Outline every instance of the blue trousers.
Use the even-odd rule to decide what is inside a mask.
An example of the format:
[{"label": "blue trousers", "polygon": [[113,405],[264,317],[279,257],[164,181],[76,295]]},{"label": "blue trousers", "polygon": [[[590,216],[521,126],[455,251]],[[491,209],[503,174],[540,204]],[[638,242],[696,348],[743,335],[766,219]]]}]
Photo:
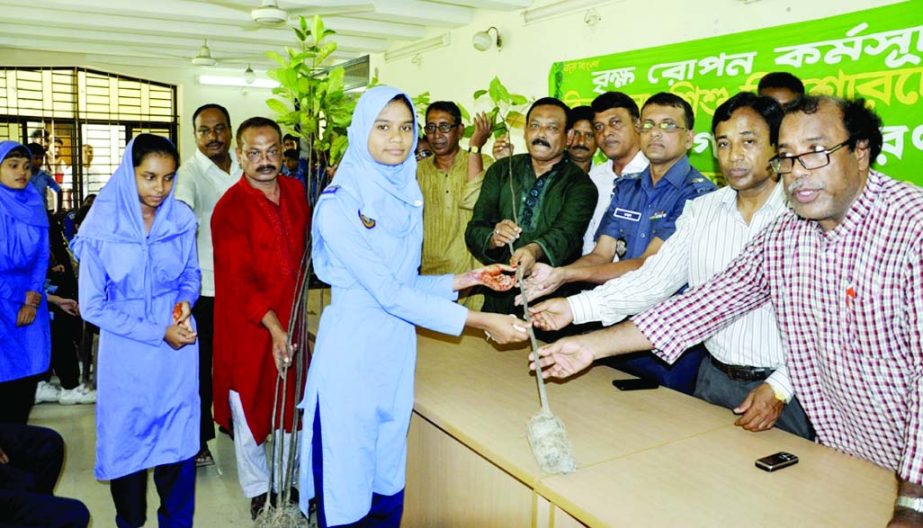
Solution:
[{"label": "blue trousers", "polygon": [[700,363],[709,355],[703,345],[695,345],[684,352],[671,366],[652,353],[647,352],[620,357],[603,359],[602,363],[617,369],[642,378],[654,381],[668,388],[691,395],[694,391]]},{"label": "blue trousers", "polygon": [[59,528],[85,528],[89,522],[89,511],[80,501],[52,496],[62,466],[64,446],[61,436],[53,430],[41,427],[16,424],[0,423],[0,447],[11,461],[0,465],[0,528],[29,526]]},{"label": "blue trousers", "polygon": [[[154,468],[154,480],[161,502],[158,512],[158,524],[160,528],[183,528],[192,527],[193,522],[195,495],[195,464],[194,457],[178,463],[161,465]],[[134,528],[144,526],[146,519],[147,469],[136,472],[110,481],[110,491],[114,501],[116,510],[116,525],[120,528]]]},{"label": "blue trousers", "polygon": [[[371,507],[366,516],[354,523],[346,525],[336,525],[343,528],[399,528],[403,511],[404,491],[392,495],[381,495],[373,492]],[[329,528],[324,511],[323,488],[323,467],[322,444],[320,420],[320,410],[318,405],[315,411],[313,426],[312,447],[312,464],[318,525],[319,528]]]}]

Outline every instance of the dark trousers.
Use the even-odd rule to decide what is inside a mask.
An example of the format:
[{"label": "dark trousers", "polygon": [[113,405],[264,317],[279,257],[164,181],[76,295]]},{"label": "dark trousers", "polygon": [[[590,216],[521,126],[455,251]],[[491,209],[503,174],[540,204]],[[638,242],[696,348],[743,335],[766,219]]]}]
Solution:
[{"label": "dark trousers", "polygon": [[[154,481],[162,503],[157,511],[159,528],[191,527],[193,523],[195,497],[195,466],[194,457],[181,462],[158,466],[153,469]],[[119,528],[140,527],[145,524],[147,507],[146,500],[148,476],[146,469],[110,481],[110,491],[114,501],[116,510],[116,524]]]},{"label": "dark trousers", "polygon": [[200,441],[200,449],[206,448],[206,442],[215,438],[215,429],[212,411],[213,397],[212,372],[213,352],[214,316],[214,297],[200,296],[192,311],[196,322],[199,346],[199,390],[201,406]]},{"label": "dark trousers", "polygon": [[0,383],[0,423],[26,424],[34,402],[38,376],[30,376]]},{"label": "dark trousers", "polygon": [[73,389],[79,385],[78,351],[82,338],[82,320],[56,308],[52,309],[53,317],[51,324],[51,367],[60,380],[63,389]]},{"label": "dark trousers", "polygon": [[[743,402],[747,395],[765,381],[740,381],[731,379],[726,374],[715,367],[709,358],[700,364],[694,396],[709,402],[732,410]],[[778,428],[810,440],[814,440],[815,432],[796,397],[785,406],[774,426]]]},{"label": "dark trousers", "polygon": [[[356,522],[345,525],[335,525],[344,528],[369,528],[373,527],[390,528],[398,528],[402,517],[404,498],[404,490],[392,495],[381,495],[373,492],[371,507],[366,516]],[[315,491],[315,501],[317,505],[318,528],[328,528],[325,513],[323,494],[323,484],[322,443],[319,404],[316,409],[313,425],[312,448],[312,466]]]},{"label": "dark trousers", "polygon": [[76,500],[54,497],[52,493],[62,467],[64,448],[63,440],[59,434],[48,428],[16,424],[0,424],[0,447],[10,460],[7,464],[0,464],[0,528],[10,526],[71,527],[86,527],[89,522],[89,512],[83,504]]},{"label": "dark trousers", "polygon": [[665,387],[688,394],[692,394],[695,388],[698,370],[700,365],[708,354],[707,350],[701,345],[695,345],[684,352],[672,365],[665,362],[650,352],[604,359],[601,363],[636,376],[654,381]]}]

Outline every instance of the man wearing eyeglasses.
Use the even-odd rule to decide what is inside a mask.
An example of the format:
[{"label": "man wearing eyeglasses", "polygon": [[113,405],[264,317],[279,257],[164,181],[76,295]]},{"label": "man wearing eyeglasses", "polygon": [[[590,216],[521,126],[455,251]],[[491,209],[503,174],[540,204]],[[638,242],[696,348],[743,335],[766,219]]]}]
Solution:
[{"label": "man wearing eyeglasses", "polygon": [[592,168],[588,173],[598,190],[597,204],[589,225],[584,236],[583,255],[591,253],[595,247],[597,230],[614,194],[616,181],[624,174],[641,173],[650,165],[640,147],[640,112],[636,103],[626,94],[619,92],[606,92],[596,97],[590,105],[593,112],[592,124],[597,144],[607,157],[607,161]]},{"label": "man wearing eyeglasses", "polygon": [[774,308],[789,357],[788,366],[794,388],[822,443],[896,471],[899,487],[891,526],[923,526],[923,435],[921,431],[923,396],[923,190],[870,169],[882,148],[881,120],[861,99],[849,101],[827,96],[805,96],[788,107],[780,129],[779,153],[771,165],[781,174],[792,210],[757,236],[724,271],[705,284],[655,306],[630,321],[590,334],[562,340],[540,350],[545,376],[566,377],[585,368],[596,358],[653,348],[664,357],[674,357],[691,344],[702,341],[746,313],[768,302]]},{"label": "man wearing eyeglasses", "polygon": [[193,115],[193,128],[197,148],[194,154],[181,165],[177,172],[174,197],[190,206],[198,220],[197,241],[197,250],[202,276],[200,297],[193,308],[193,314],[197,324],[199,344],[199,388],[201,404],[200,450],[196,458],[197,466],[205,466],[214,464],[207,442],[216,437],[212,415],[212,368],[214,321],[214,267],[211,220],[215,206],[227,189],[240,179],[242,172],[234,154],[230,152],[231,122],[227,110],[219,104],[207,104],[198,108]]},{"label": "man wearing eyeglasses", "polygon": [[[687,201],[714,190],[715,186],[689,163],[686,154],[692,143],[694,118],[691,106],[683,99],[673,94],[662,92],[650,97],[642,107],[639,130],[641,149],[651,165],[641,173],[624,175],[616,182],[613,196],[597,232],[597,242],[593,251],[567,266],[556,268],[539,264],[528,282],[529,297],[534,298],[553,292],[566,283],[601,284],[640,267],[646,259],[655,254],[676,229],[676,222]],[[618,361],[617,367],[630,373],[654,380],[663,385],[688,393],[693,391],[696,373],[704,352],[698,349],[687,354],[673,365],[668,366],[649,355]]]},{"label": "man wearing eyeglasses", "polygon": [[309,219],[309,207],[303,185],[297,180],[280,176],[283,153],[281,130],[274,121],[259,116],[243,121],[237,132],[237,155],[245,175],[218,201],[211,222],[216,267],[214,393],[215,420],[225,428],[233,429],[239,481],[245,496],[250,499],[251,514],[255,517],[269,492],[279,492],[275,483],[270,490],[270,475],[263,444],[274,428],[286,428],[283,451],[288,449],[291,424],[273,423],[275,382],[283,373],[287,375],[287,393],[279,405],[282,416],[291,417],[294,411],[295,371],[291,366],[293,351],[287,343],[291,310],[300,271]]},{"label": "man wearing eyeglasses", "polygon": [[[424,199],[423,226],[423,238],[421,274],[463,273],[478,266],[476,260],[466,247],[464,233],[479,195],[485,170],[493,161],[481,151],[491,132],[491,123],[483,112],[474,119],[474,130],[468,144],[467,152],[461,152],[460,142],[465,130],[459,107],[451,101],[435,101],[427,108],[424,128],[432,156],[418,159],[417,177]],[[479,310],[483,303],[483,295],[469,291],[460,293],[458,302],[473,310]]]}]

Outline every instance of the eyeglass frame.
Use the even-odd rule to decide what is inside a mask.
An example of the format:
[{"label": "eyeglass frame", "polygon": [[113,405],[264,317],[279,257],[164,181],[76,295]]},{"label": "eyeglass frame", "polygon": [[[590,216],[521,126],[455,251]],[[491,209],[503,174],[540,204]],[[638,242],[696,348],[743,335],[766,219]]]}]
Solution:
[{"label": "eyeglass frame", "polygon": [[638,126],[639,133],[651,133],[656,128],[660,129],[662,133],[671,134],[677,133],[682,130],[683,131],[689,130],[688,127],[681,126],[677,123],[670,121],[661,121],[657,123],[654,123],[650,121],[643,121]]},{"label": "eyeglass frame", "polygon": [[461,126],[461,121],[453,124],[445,123],[436,124],[432,123],[428,123],[423,126],[423,130],[428,134],[433,134],[437,130],[443,134],[447,134],[457,127]]},{"label": "eyeglass frame", "polygon": [[283,151],[277,147],[273,147],[265,151],[253,150],[242,153],[251,163],[255,163],[265,158],[271,161],[278,161],[283,155]]},{"label": "eyeglass frame", "polygon": [[[779,175],[791,173],[794,168],[794,162],[797,160],[800,165],[806,170],[815,170],[826,166],[830,164],[830,155],[848,145],[852,141],[851,137],[838,144],[831,147],[820,150],[806,152],[792,156],[785,156],[777,155],[769,160],[770,167]],[[825,162],[817,166],[809,167],[804,163],[803,156],[817,155],[822,153],[826,158]],[[790,160],[791,168],[784,172],[781,171],[781,163]]]}]

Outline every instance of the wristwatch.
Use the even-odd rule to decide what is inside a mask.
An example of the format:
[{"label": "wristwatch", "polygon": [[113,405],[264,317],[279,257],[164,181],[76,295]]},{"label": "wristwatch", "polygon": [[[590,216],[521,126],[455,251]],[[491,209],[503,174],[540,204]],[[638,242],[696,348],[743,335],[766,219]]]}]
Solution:
[{"label": "wristwatch", "polygon": [[896,506],[908,509],[915,511],[919,513],[923,513],[923,497],[898,496],[895,503]]},{"label": "wristwatch", "polygon": [[482,150],[482,148],[478,146],[469,145],[468,149],[468,153],[472,153],[481,154]]}]

